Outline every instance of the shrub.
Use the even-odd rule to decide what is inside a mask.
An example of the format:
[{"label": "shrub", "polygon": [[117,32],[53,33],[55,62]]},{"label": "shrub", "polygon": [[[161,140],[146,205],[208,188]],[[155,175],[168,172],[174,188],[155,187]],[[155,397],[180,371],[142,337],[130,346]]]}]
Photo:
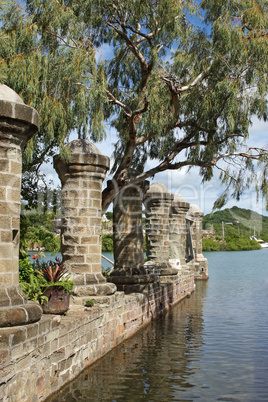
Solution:
[{"label": "shrub", "polygon": [[32,265],[30,261],[28,256],[27,258],[19,260],[19,280],[28,282],[31,274],[34,274],[34,270]]},{"label": "shrub", "polygon": [[45,287],[46,289],[46,283],[45,279],[40,276],[36,276],[34,272],[29,275],[29,276],[26,281],[20,281],[20,285],[21,289],[27,296],[28,300],[37,301],[39,301],[42,305],[45,300],[48,301],[47,297],[43,295],[44,289]]},{"label": "shrub", "polygon": [[63,288],[67,292],[71,292],[74,286],[74,282],[70,280],[70,275],[66,276],[67,270],[63,266],[62,261],[59,259],[57,257],[55,261],[50,261],[41,263],[37,260],[33,265],[28,261],[21,261],[20,286],[23,292],[26,293],[28,300],[38,301],[42,304],[44,300],[48,300],[43,294],[49,287],[53,286],[57,286]]},{"label": "shrub", "polygon": [[86,307],[93,307],[95,303],[94,302],[94,301],[90,299],[86,301],[85,304]]},{"label": "shrub", "polygon": [[106,252],[110,252],[113,253],[113,234],[104,234],[102,237],[102,251]]}]

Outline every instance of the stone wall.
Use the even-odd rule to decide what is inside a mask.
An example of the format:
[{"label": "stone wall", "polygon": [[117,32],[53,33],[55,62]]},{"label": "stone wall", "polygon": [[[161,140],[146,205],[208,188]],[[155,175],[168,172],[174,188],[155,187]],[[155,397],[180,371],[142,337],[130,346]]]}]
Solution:
[{"label": "stone wall", "polygon": [[58,155],[54,157],[54,166],[60,178],[62,184],[61,201],[62,223],[61,240],[61,244],[63,263],[70,274],[75,284],[72,300],[72,303],[83,305],[83,297],[98,295],[110,295],[116,292],[116,285],[108,283],[102,274],[101,259],[101,215],[102,183],[109,166],[109,158],[101,154],[97,147],[87,140],[78,139],[70,142],[70,157],[67,163]]},{"label": "stone wall", "polygon": [[190,295],[194,288],[194,277],[187,275],[167,284],[156,283],[148,285],[143,293],[126,295],[122,292],[117,292],[111,296],[107,296],[96,298],[99,303],[90,309],[77,306],[72,306],[66,316],[60,316],[44,315],[39,322],[18,327],[0,329],[0,368],[1,372],[0,391],[0,398],[3,402],[10,401],[41,401],[73,379],[85,368],[104,355],[121,342],[131,336],[173,305],[185,297]]},{"label": "stone wall", "polygon": [[25,105],[20,97],[11,89],[4,85],[0,85],[0,327],[16,326],[34,322],[40,319],[42,311],[38,303],[28,303],[25,296],[21,291],[19,285],[19,249],[20,227],[20,203],[22,160],[22,152],[27,142],[38,129],[38,114],[35,109]]},{"label": "stone wall", "polygon": [[180,194],[174,194],[174,199],[171,205],[169,217],[169,254],[170,262],[173,262],[179,269],[184,271],[188,269],[186,262],[186,214],[190,206]]},{"label": "stone wall", "polygon": [[191,232],[193,245],[194,257],[190,264],[196,280],[207,280],[209,276],[208,275],[208,261],[204,256],[202,250],[202,229],[203,213],[197,205],[192,204],[188,212],[188,218],[192,219]]}]

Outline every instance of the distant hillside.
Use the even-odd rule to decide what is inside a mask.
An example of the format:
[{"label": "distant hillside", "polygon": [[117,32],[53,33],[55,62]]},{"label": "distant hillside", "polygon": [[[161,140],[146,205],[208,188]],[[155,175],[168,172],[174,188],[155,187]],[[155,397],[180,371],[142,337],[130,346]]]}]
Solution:
[{"label": "distant hillside", "polygon": [[[253,211],[236,207],[232,207],[231,209],[227,209],[213,213],[204,216],[203,223],[203,229],[209,230],[214,229],[216,234],[210,239],[205,239],[203,243],[204,250],[224,249],[229,250],[258,248],[255,242],[250,241],[250,238],[255,235],[256,237],[268,242],[268,217],[259,214]],[[212,242],[217,242],[213,244]]]},{"label": "distant hillside", "polygon": [[[254,235],[254,227],[256,236],[261,238],[268,243],[268,217],[258,214],[258,213],[248,209],[243,209],[235,206],[230,209],[227,209],[206,215],[204,217],[203,221],[203,225],[204,229],[211,229],[211,224],[215,230],[217,235],[222,235],[222,222],[224,222],[224,230],[226,234],[233,232],[233,228],[239,235],[248,236]],[[232,225],[228,225],[228,223],[232,223]]]}]

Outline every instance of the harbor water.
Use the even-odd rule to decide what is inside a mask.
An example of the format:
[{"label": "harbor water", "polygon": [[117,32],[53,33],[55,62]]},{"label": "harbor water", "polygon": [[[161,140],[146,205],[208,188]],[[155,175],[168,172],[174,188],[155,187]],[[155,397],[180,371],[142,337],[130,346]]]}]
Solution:
[{"label": "harbor water", "polygon": [[80,376],[51,398],[52,402],[69,401],[196,401],[268,401],[268,248],[256,251],[234,252],[217,252],[205,253],[209,263],[209,280],[205,282],[197,282],[196,289],[190,298],[185,299],[164,316],[154,322],[112,351],[83,372]]}]

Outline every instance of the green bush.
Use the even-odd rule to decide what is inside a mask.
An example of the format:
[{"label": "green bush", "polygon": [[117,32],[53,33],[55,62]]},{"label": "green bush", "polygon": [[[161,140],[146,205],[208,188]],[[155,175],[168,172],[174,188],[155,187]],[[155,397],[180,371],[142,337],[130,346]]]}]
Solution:
[{"label": "green bush", "polygon": [[203,251],[218,251],[220,248],[220,243],[215,240],[214,241],[211,237],[210,239],[203,239],[202,241],[202,245]]},{"label": "green bush", "polygon": [[52,222],[53,214],[48,212],[41,214],[34,212],[29,213],[21,214],[20,223],[20,248],[21,256],[26,251],[27,253],[28,248],[32,248],[36,242],[40,248],[44,247],[46,251],[56,253],[60,251],[60,236],[56,236],[54,230],[54,226]]},{"label": "green bush", "polygon": [[102,251],[105,252],[109,252],[113,253],[113,234],[103,234],[102,239]]},{"label": "green bush", "polygon": [[32,265],[30,261],[28,256],[27,258],[19,260],[19,280],[28,282],[30,279],[30,275],[34,274],[34,270]]},{"label": "green bush", "polygon": [[259,249],[262,247],[254,240],[250,240],[249,238],[241,237],[240,238],[236,237],[226,236],[225,241],[222,241],[218,242],[218,241],[211,238],[209,239],[203,239],[202,242],[203,251],[231,251],[250,250],[254,250]]},{"label": "green bush", "polygon": [[85,304],[86,307],[93,307],[95,303],[94,302],[94,301],[90,299],[86,301]]},{"label": "green bush", "polygon": [[40,275],[36,275],[33,271],[29,276],[27,281],[20,281],[20,285],[21,289],[27,296],[28,300],[37,301],[39,301],[41,305],[46,300],[48,300],[46,296],[43,295],[44,291],[44,287],[46,287],[46,282],[42,276]]},{"label": "green bush", "polygon": [[27,296],[28,299],[34,301],[38,301],[42,304],[44,300],[48,300],[43,294],[49,287],[53,286],[57,286],[63,288],[67,292],[71,292],[74,286],[74,282],[70,280],[70,275],[62,276],[66,274],[66,269],[62,265],[61,260],[51,261],[41,263],[38,261],[32,265],[29,261],[29,259],[25,259],[20,261],[19,278],[19,283],[22,290]]}]

